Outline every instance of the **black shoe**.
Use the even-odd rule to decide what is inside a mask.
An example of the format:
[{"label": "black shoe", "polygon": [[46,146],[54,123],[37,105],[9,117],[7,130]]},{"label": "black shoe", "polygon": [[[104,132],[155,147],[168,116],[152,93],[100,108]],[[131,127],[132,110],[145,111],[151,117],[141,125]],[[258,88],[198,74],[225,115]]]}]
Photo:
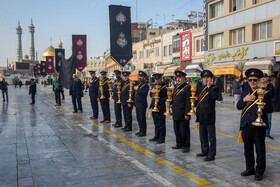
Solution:
[{"label": "black shoe", "polygon": [[77,113],[77,111],[73,111],[72,113]]},{"label": "black shoe", "polygon": [[98,118],[93,116],[91,117],[89,118],[91,119],[96,119]]},{"label": "black shoe", "polygon": [[263,175],[257,174],[256,174],[254,179],[257,181],[261,181],[263,179]]},{"label": "black shoe", "polygon": [[185,153],[190,152],[190,149],[188,148],[183,148],[182,152]]},{"label": "black shoe", "polygon": [[80,110],[81,113],[83,113],[83,110]]},{"label": "black shoe", "polygon": [[117,128],[122,127],[122,125],[120,124],[115,124],[114,127]]},{"label": "black shoe", "polygon": [[198,157],[203,157],[208,155],[203,153],[199,153],[195,155]]},{"label": "black shoe", "polygon": [[216,160],[215,159],[215,157],[213,156],[208,156],[203,160],[208,161]]},{"label": "black shoe", "polygon": [[272,139],[273,141],[274,139],[274,137],[273,137],[269,135],[265,137]]},{"label": "black shoe", "polygon": [[143,137],[147,135],[143,133],[139,133],[138,137]]},{"label": "black shoe", "polygon": [[165,143],[165,140],[159,140],[155,143],[157,144],[161,144]]},{"label": "black shoe", "polygon": [[5,102],[5,100],[2,101]]},{"label": "black shoe", "polygon": [[124,127],[120,129],[123,130],[124,130],[124,131],[128,128]]},{"label": "black shoe", "polygon": [[124,131],[129,132],[127,131],[132,131],[132,129],[124,129]]},{"label": "black shoe", "polygon": [[173,146],[170,148],[175,149],[181,149],[182,147],[175,145],[177,146]]},{"label": "black shoe", "polygon": [[255,174],[255,170],[248,171],[246,170],[242,172],[241,175],[242,176],[247,176],[254,175]]},{"label": "black shoe", "polygon": [[139,135],[140,133],[141,132],[137,132],[136,134],[135,132],[135,135]]},{"label": "black shoe", "polygon": [[154,138],[156,137],[149,139],[149,141],[158,141],[158,138]]}]

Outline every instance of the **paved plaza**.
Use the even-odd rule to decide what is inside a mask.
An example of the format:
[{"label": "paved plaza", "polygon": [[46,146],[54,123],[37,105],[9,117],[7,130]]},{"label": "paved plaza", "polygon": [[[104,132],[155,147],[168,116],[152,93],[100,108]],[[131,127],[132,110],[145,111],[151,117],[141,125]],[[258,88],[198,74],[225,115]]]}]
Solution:
[{"label": "paved plaza", "polygon": [[[209,162],[195,156],[200,150],[199,135],[195,128],[195,116],[191,121],[191,145],[189,153],[183,153],[179,150],[174,150],[170,148],[175,144],[172,117],[167,117],[167,130],[166,143],[158,145],[148,140],[153,137],[154,131],[152,119],[147,119],[147,136],[140,138],[134,135],[138,130],[138,124],[133,113],[133,132],[124,132],[119,128],[115,128],[110,124],[97,123],[102,119],[101,109],[99,115],[99,120],[89,120],[92,113],[87,92],[83,100],[84,113],[72,114],[72,109],[71,99],[65,90],[65,99],[60,107],[55,106],[54,97],[52,93],[52,87],[46,87],[38,86],[35,106],[29,105],[31,99],[28,93],[28,87],[16,88],[9,86],[9,103],[0,103],[0,169],[0,187],[31,186],[41,187],[48,186],[52,187],[61,186],[83,186],[87,187],[96,186],[104,187],[109,186],[200,186],[219,186],[223,187],[232,186],[267,186],[271,187],[280,186],[280,113],[273,113],[273,125],[271,133],[275,140],[267,139],[267,168],[263,180],[259,182],[254,181],[254,176],[241,177],[240,173],[245,170],[245,162],[243,154],[243,144],[237,144],[237,138],[239,129],[240,111],[234,110],[231,97],[225,96],[225,102],[217,104],[217,120],[216,124],[217,138],[217,153],[216,160]],[[113,102],[111,100],[111,120],[114,124]]]}]

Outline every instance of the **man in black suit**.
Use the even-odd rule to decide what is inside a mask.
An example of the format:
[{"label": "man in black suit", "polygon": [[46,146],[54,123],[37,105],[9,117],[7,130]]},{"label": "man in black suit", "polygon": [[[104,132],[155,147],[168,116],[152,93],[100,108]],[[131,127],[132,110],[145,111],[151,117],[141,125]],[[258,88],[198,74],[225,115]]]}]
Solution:
[{"label": "man in black suit", "polygon": [[[73,113],[77,113],[77,112],[79,109],[82,114],[83,110],[82,107],[82,103],[81,99],[83,96],[83,85],[81,81],[78,77],[78,76],[74,74],[73,76],[73,80],[71,81],[70,88],[70,94],[72,97],[72,102],[74,109]],[[78,103],[78,107],[77,109],[77,104],[75,103]]]},{"label": "man in black suit", "polygon": [[36,90],[37,92],[36,88],[36,84],[34,79],[32,77],[29,89],[29,95],[31,95],[32,102],[30,103],[31,105],[35,104],[35,100]]},{"label": "man in black suit", "polygon": [[91,106],[93,111],[93,116],[89,118],[91,119],[97,119],[98,117],[98,102],[97,100],[99,88],[99,80],[96,76],[95,71],[89,71],[90,75],[91,75],[91,79],[89,85],[89,94]]},{"label": "man in black suit", "polygon": [[191,94],[190,91],[190,87],[186,82],[186,75],[184,72],[180,71],[175,71],[176,81],[178,83],[174,90],[172,97],[172,108],[173,116],[174,130],[176,138],[176,146],[173,146],[172,149],[183,149],[182,152],[189,152],[190,150],[190,128],[189,126],[190,116],[186,114],[191,110],[190,98],[189,98]]},{"label": "man in black suit", "polygon": [[155,93],[156,91],[155,86],[152,90],[151,89],[150,96],[152,99],[151,106],[150,104],[150,109],[154,110],[155,104],[156,102],[157,104],[158,111],[153,111],[152,114],[153,119],[155,127],[155,136],[148,141],[156,141],[158,145],[159,144],[165,143],[166,129],[166,117],[164,114],[165,110],[166,112],[166,107],[165,102],[167,98],[167,91],[166,84],[162,82],[162,75],[164,74],[157,73],[152,75],[155,80],[155,85],[159,85],[160,87],[159,98],[155,98]]},{"label": "man in black suit", "polygon": [[6,94],[6,99],[8,103],[8,84],[3,77],[0,87],[1,85],[2,95],[3,97],[3,101],[5,101],[5,96]]},{"label": "man in black suit", "polygon": [[[265,145],[266,129],[268,126],[268,121],[267,114],[272,112],[271,93],[267,90],[265,95],[263,101],[266,105],[258,105],[258,96],[257,92],[258,88],[258,83],[263,76],[263,72],[258,69],[251,68],[246,71],[245,74],[248,80],[250,87],[243,92],[237,106],[238,110],[242,110],[241,115],[240,128],[244,145],[245,156],[246,166],[246,170],[240,174],[243,176],[255,175],[255,180],[259,181],[263,179],[263,175],[265,171],[266,167],[266,152]],[[257,117],[257,112],[258,108],[262,108],[262,115],[261,117],[266,126],[256,126],[253,124]],[[256,161],[257,165],[255,170],[254,147],[255,144],[257,156]]]},{"label": "man in black suit", "polygon": [[[107,71],[104,71],[104,70],[100,72],[102,77],[101,81],[100,82],[102,86],[102,89],[99,88],[98,102],[99,101],[100,101],[104,119],[99,122],[104,123],[110,123],[110,108],[109,101],[110,95],[108,81],[110,80],[107,77]],[[101,98],[101,95],[105,96],[103,97],[105,98]]]},{"label": "man in black suit", "polygon": [[123,81],[121,77],[121,72],[119,70],[115,70],[114,72],[116,76],[116,79],[114,83],[113,90],[114,107],[115,116],[116,120],[116,123],[112,125],[116,128],[121,127],[122,127],[122,117],[121,112],[122,114],[121,109],[122,111],[121,107],[121,103],[117,103],[118,99],[119,101],[118,90],[118,83],[121,83],[121,88],[123,85]]},{"label": "man in black suit", "polygon": [[[205,86],[200,88],[197,92],[198,97],[196,107],[196,118],[197,116],[196,122],[199,122],[199,131],[201,146],[201,150],[202,152],[197,154],[197,156],[201,157],[206,156],[205,161],[210,161],[215,160],[216,152],[216,134],[215,125],[216,115],[215,108],[217,97],[218,99],[219,92],[218,88],[213,84],[213,76],[212,72],[208,70],[204,70],[201,74],[202,79]],[[194,103],[194,99],[190,99],[193,101]]]}]

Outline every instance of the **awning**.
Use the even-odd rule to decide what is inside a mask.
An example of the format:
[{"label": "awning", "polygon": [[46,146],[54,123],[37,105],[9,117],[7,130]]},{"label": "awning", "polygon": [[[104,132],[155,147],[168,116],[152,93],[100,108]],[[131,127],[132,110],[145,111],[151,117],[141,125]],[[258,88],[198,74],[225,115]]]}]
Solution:
[{"label": "awning", "polygon": [[169,65],[160,65],[162,66],[157,66],[156,69],[157,69],[156,73],[160,73],[164,74],[165,70],[171,66]]},{"label": "awning", "polygon": [[202,63],[192,63],[188,65],[185,69],[185,73],[187,74],[186,77],[200,77],[200,73],[203,71],[203,67]]},{"label": "awning", "polygon": [[263,60],[247,61],[244,65],[243,70],[243,74],[245,77],[245,71],[251,68],[255,68],[259,69],[263,71],[263,73],[267,73],[269,77],[270,75],[271,77],[272,72],[272,68],[275,63],[271,60],[269,59],[265,59],[267,60]]},{"label": "awning", "polygon": [[242,76],[241,75],[241,71],[235,68],[231,67],[232,68],[216,68],[214,74],[215,75],[234,75],[238,77]]},{"label": "awning", "polygon": [[216,63],[212,65],[209,69],[210,70],[215,74],[213,75],[230,75],[241,76],[241,69],[240,71],[242,64],[241,62],[228,62],[226,63]]},{"label": "awning", "polygon": [[179,66],[172,66],[168,68],[167,68],[164,73],[163,76],[164,77],[169,77],[174,76],[174,72],[181,67]]}]

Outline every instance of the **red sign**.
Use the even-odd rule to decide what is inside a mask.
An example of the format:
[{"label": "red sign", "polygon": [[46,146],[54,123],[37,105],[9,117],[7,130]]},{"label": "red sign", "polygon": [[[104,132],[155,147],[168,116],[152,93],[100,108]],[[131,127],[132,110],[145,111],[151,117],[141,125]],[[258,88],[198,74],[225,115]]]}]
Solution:
[{"label": "red sign", "polygon": [[191,61],[192,57],[192,37],[191,30],[190,30],[180,33],[180,58],[181,62],[186,61]]},{"label": "red sign", "polygon": [[46,72],[48,75],[52,75],[54,72],[54,57],[52,56],[46,56]]},{"label": "red sign", "polygon": [[37,77],[41,77],[41,64],[36,64],[36,75]]},{"label": "red sign", "polygon": [[87,54],[86,39],[86,35],[72,35],[72,39],[73,51],[76,50],[76,69],[81,72],[87,65]]}]

